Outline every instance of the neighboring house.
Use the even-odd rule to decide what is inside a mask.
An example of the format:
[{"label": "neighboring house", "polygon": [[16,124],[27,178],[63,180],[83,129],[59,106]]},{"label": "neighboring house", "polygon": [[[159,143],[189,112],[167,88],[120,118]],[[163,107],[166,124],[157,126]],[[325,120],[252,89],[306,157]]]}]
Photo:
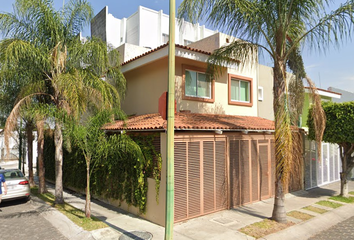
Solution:
[{"label": "neighboring house", "polygon": [[[91,35],[99,37],[109,44],[116,48],[125,43],[140,47],[142,47],[150,50],[167,43],[169,38],[169,15],[164,14],[163,11],[156,11],[145,7],[139,6],[138,11],[126,18],[121,19],[115,18],[112,14],[108,13],[108,8],[106,5],[94,18],[91,23]],[[182,22],[182,28],[176,20],[175,35],[176,44],[187,45],[216,33],[217,31],[206,29],[204,25],[194,24],[187,22]]]},{"label": "neighboring house", "polygon": [[[318,149],[317,144],[313,141],[309,141],[306,136],[304,139],[304,148],[305,157],[304,155],[305,171],[304,179],[305,183],[305,189],[308,189],[326,184],[340,180],[341,163],[340,158],[338,145],[322,142],[321,151],[321,159],[318,159]],[[310,89],[307,87],[305,87],[305,97],[301,126],[307,133],[308,131],[307,123],[308,111],[312,103]],[[337,100],[341,98],[341,94],[336,92],[331,91],[317,88],[317,92],[320,96],[322,101],[333,101]]]},{"label": "neighboring house", "polygon": [[[8,169],[13,168],[18,168],[19,166],[19,140],[18,135],[15,131],[13,137],[10,137],[9,142],[9,147],[10,153],[7,153],[6,150],[4,134],[3,130],[0,130],[0,167]],[[23,139],[22,150],[24,155],[23,157],[25,165],[24,164],[26,173],[28,170],[28,162],[27,147],[27,143],[25,139]],[[33,132],[34,136],[33,147],[33,162],[34,160],[33,166],[36,167],[37,151],[37,147],[36,132]],[[23,164],[20,168],[22,169]]]},{"label": "neighboring house", "polygon": [[351,92],[344,90],[332,87],[329,87],[328,90],[331,91],[336,92],[341,94],[341,98],[337,99],[333,99],[333,102],[342,103],[340,102],[345,102],[354,101],[354,93],[352,92]]},{"label": "neighboring house", "polygon": [[[258,63],[250,62],[241,67],[236,64],[223,67],[220,75],[210,79],[206,73],[207,59],[213,50],[231,42],[230,37],[218,32],[199,40],[196,38],[187,46],[177,43],[175,47],[175,99],[176,99],[174,160],[175,172],[175,222],[184,220],[258,201],[269,198],[274,195],[275,158],[274,153],[274,122],[258,116],[259,104],[262,100],[267,101],[272,92],[263,93],[268,97],[259,100],[259,76]],[[148,187],[147,210],[143,217],[164,226],[166,178],[166,121],[162,117],[166,110],[166,95],[168,80],[168,44],[155,40],[156,48],[139,51],[142,46],[125,43],[119,46],[123,63],[121,69],[127,81],[126,97],[122,103],[122,109],[131,117],[125,122],[119,121],[105,127],[105,131],[119,133],[124,130],[131,134],[157,134],[159,139],[157,146],[161,151],[163,165],[161,180],[159,205],[155,200],[155,188]],[[136,214],[138,210],[123,203],[121,207]],[[154,179],[148,179],[150,186],[154,185]],[[139,8],[138,14],[147,9]],[[142,41],[138,34],[137,42]],[[130,31],[127,24],[126,33]],[[103,14],[107,15],[106,7]],[[138,29],[144,29],[141,25]]]}]

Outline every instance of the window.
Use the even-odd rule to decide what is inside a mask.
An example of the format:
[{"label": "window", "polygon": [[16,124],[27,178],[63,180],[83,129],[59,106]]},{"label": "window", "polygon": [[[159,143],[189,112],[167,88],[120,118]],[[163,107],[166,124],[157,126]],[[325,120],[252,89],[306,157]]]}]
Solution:
[{"label": "window", "polygon": [[164,44],[168,42],[169,40],[169,35],[164,33],[163,35],[162,33],[162,43]]},{"label": "window", "polygon": [[185,47],[186,46],[194,42],[191,42],[193,41],[187,40],[185,39],[184,42]]},{"label": "window", "polygon": [[263,88],[264,87],[260,86],[258,88],[258,99],[259,101],[263,101]]},{"label": "window", "polygon": [[184,66],[184,99],[193,100],[212,102],[214,102],[214,83],[212,79],[205,73],[205,70],[196,68],[187,66],[189,67]]},{"label": "window", "polygon": [[250,86],[249,82],[235,79],[231,79],[231,100],[234,101],[244,102],[248,102],[250,101],[249,90]]},{"label": "window", "polygon": [[236,105],[248,106],[252,106],[252,79],[250,78],[242,77],[233,75],[229,75],[229,104]]}]

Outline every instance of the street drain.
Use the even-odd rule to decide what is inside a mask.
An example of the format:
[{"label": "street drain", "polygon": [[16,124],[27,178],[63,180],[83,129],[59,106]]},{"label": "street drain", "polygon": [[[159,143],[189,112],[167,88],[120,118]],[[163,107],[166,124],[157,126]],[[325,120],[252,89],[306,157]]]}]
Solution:
[{"label": "street drain", "polygon": [[124,232],[119,238],[119,240],[151,240],[153,236],[151,233],[144,231],[132,231],[128,232]]}]

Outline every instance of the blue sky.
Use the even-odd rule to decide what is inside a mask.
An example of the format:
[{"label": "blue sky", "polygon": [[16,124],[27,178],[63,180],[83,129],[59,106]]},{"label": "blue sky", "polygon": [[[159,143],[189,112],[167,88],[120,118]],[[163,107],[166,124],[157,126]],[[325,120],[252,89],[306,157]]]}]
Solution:
[{"label": "blue sky", "polygon": [[[347,91],[354,92],[354,41],[348,41],[341,44],[340,48],[330,48],[326,53],[313,51],[304,50],[303,54],[306,71],[310,77],[315,83],[318,88],[326,89],[331,86],[342,89]],[[90,0],[95,13],[96,15],[104,6],[108,6],[109,13],[113,14],[117,18],[127,17],[137,11],[139,5],[156,10],[163,10],[164,13],[169,14],[169,0],[130,0],[126,1],[116,0]],[[0,12],[12,12],[12,4],[16,1],[12,0],[1,0]],[[63,0],[54,0],[55,7],[59,8],[63,5]],[[344,2],[344,0],[336,0],[332,5],[333,9],[339,6],[339,3]],[[89,28],[87,27],[82,35],[86,36],[90,34]],[[176,0],[176,6],[178,7],[183,0]],[[270,62],[264,61],[269,65],[270,65]],[[64,0],[67,2],[70,0]]]}]

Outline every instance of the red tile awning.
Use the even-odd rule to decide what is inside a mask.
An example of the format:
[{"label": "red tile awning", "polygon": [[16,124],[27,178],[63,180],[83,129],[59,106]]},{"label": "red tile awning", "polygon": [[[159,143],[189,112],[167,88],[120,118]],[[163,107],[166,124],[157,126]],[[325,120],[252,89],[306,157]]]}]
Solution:
[{"label": "red tile awning", "polygon": [[[243,130],[266,131],[274,130],[274,122],[263,118],[250,116],[240,116],[217,114],[203,114],[195,113],[179,112],[175,114],[175,130]],[[153,114],[148,114],[129,117],[126,121],[121,120],[108,124],[103,127],[104,130],[122,130],[133,131],[140,130],[138,131],[151,130],[163,130],[167,129],[167,120],[163,120],[159,113],[155,113]]]}]

